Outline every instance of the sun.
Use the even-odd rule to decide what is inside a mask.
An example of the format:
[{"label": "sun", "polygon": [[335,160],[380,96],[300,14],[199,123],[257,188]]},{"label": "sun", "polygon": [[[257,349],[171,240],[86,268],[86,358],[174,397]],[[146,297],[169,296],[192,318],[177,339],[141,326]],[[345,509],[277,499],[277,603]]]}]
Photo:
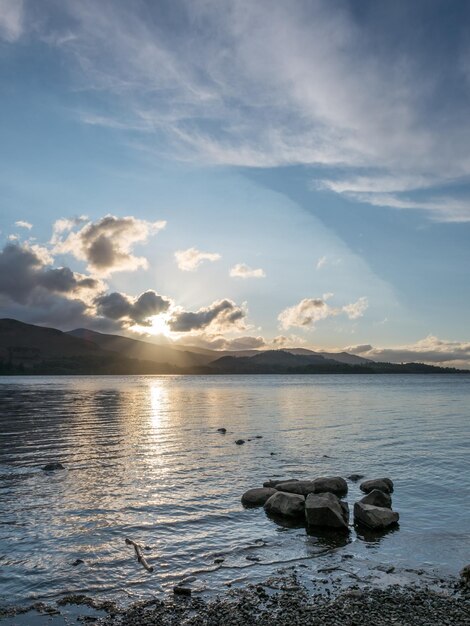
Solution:
[{"label": "sun", "polygon": [[162,335],[166,337],[171,337],[172,333],[168,325],[166,317],[161,315],[157,315],[149,318],[150,325],[141,326],[137,324],[131,327],[131,330],[138,333],[157,336]]}]

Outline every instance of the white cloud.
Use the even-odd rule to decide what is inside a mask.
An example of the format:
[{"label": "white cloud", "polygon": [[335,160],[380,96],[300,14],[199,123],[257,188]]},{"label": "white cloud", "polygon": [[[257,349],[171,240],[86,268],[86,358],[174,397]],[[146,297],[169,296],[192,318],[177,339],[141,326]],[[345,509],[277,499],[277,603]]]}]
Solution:
[{"label": "white cloud", "polygon": [[205,261],[213,262],[220,259],[221,255],[217,253],[202,252],[194,248],[188,248],[190,249],[176,251],[174,255],[179,269],[183,271],[194,271]]},{"label": "white cloud", "polygon": [[368,301],[366,297],[360,297],[356,302],[346,305],[342,307],[343,312],[345,312],[349,319],[357,319],[363,316],[364,312],[368,309]]},{"label": "white cloud", "polygon": [[357,319],[363,315],[368,306],[367,298],[363,297],[359,298],[356,302],[345,305],[342,307],[332,307],[326,302],[333,294],[324,294],[323,298],[305,298],[295,305],[287,308],[279,314],[278,319],[282,328],[287,329],[292,327],[303,328],[314,328],[316,323],[327,318],[334,317],[344,313],[351,319]]},{"label": "white cloud", "polygon": [[439,364],[458,367],[470,368],[470,342],[442,340],[435,336],[430,335],[412,344],[406,344],[402,346],[383,348],[374,347],[369,344],[345,347],[346,351],[379,361],[388,362],[421,362]]},{"label": "white cloud", "polygon": [[78,230],[72,230],[83,223],[83,219],[73,220],[62,219],[55,223],[51,241],[54,245],[54,252],[72,254],[75,258],[86,261],[88,269],[98,275],[106,276],[119,271],[133,271],[139,268],[146,268],[148,264],[146,258],[136,256],[131,252],[135,244],[146,242],[150,236],[157,233],[167,225],[165,221],[152,222],[141,220],[131,216],[120,218],[108,215],[95,222],[87,222]]},{"label": "white cloud", "polygon": [[327,257],[325,256],[323,256],[319,258],[316,265],[316,269],[318,270],[322,268],[326,263],[327,261]]},{"label": "white cloud", "polygon": [[[447,51],[446,72],[435,70],[419,39],[403,37],[399,52],[390,42],[389,31],[422,25],[423,12],[407,13],[407,22],[394,5],[382,4],[380,11],[365,11],[361,17],[352,14],[348,6],[324,0],[313,2],[273,3],[268,0],[235,0],[230,3],[180,1],[178,11],[188,23],[201,25],[188,33],[166,27],[165,16],[124,1],[65,0],[59,5],[69,18],[62,37],[54,31],[51,42],[61,41],[61,49],[76,60],[83,85],[104,90],[118,99],[122,114],[104,116],[98,111],[84,112],[84,122],[140,131],[146,148],[162,146],[184,160],[256,167],[300,164],[341,167],[343,176],[323,179],[323,187],[380,206],[425,210],[436,220],[470,221],[470,205],[455,198],[434,198],[433,187],[460,179],[465,181],[470,173],[470,131],[463,122],[467,106],[465,97],[456,98],[447,85],[469,75],[468,48],[464,39]],[[2,0],[4,25],[14,39],[20,31],[20,2]],[[430,189],[430,197],[424,202],[395,195],[420,189]]]},{"label": "white cloud", "polygon": [[26,221],[22,220],[19,220],[15,222],[15,225],[21,228],[28,229],[26,230],[31,230],[33,225],[30,223]]},{"label": "white cloud", "polygon": [[22,35],[23,29],[24,9],[23,0],[0,0],[0,39],[4,39],[8,42],[14,42]]},{"label": "white cloud", "polygon": [[246,278],[264,278],[266,275],[263,269],[261,268],[254,269],[249,267],[248,265],[241,263],[243,264],[237,264],[230,269],[229,275],[232,277],[245,279]]}]

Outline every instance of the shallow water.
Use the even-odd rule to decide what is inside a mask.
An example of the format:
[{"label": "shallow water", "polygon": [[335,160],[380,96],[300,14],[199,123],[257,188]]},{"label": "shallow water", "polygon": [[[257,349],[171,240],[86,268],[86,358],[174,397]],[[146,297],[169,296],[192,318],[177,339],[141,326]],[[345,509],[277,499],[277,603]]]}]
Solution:
[{"label": "shallow water", "polygon": [[[136,599],[167,589],[188,576],[196,576],[195,586],[217,591],[230,581],[253,581],[269,575],[285,563],[303,563],[315,571],[331,562],[332,556],[352,554],[356,563],[388,562],[399,568],[431,568],[443,574],[456,572],[470,560],[470,517],[467,510],[470,491],[470,377],[455,375],[371,376],[69,377],[0,377],[0,603],[14,604],[53,598],[67,591],[92,593],[107,597]],[[361,536],[352,529],[348,539],[308,536],[303,528],[283,528],[266,517],[262,509],[245,510],[239,502],[243,491],[273,477],[315,477],[323,475],[347,475],[356,471],[369,477],[391,476],[396,484],[393,503],[401,517],[399,529],[382,536]],[[124,544],[127,536],[151,548],[145,555],[156,570],[150,575],[135,560],[132,549]],[[40,469],[45,463],[59,460],[67,470],[48,474]],[[360,496],[358,485],[350,483],[348,498],[350,505]],[[233,441],[263,435],[238,447]],[[218,427],[227,427],[227,435],[218,434]],[[219,556],[225,559],[221,566],[213,563]],[[73,567],[76,558],[85,562]]]}]

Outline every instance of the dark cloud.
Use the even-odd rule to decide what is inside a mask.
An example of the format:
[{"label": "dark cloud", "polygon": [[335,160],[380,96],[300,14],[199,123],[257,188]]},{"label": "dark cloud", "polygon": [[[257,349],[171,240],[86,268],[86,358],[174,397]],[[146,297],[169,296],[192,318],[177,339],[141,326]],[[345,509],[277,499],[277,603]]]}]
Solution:
[{"label": "dark cloud", "polygon": [[210,326],[220,331],[229,330],[240,325],[246,314],[243,309],[230,300],[226,299],[212,303],[210,306],[202,308],[195,312],[178,311],[173,314],[168,323],[170,328],[174,332],[186,332],[203,330]]},{"label": "dark cloud", "polygon": [[150,290],[143,293],[138,298],[132,298],[125,294],[118,292],[114,292],[98,296],[94,301],[98,314],[107,318],[115,320],[127,320],[131,322],[147,326],[149,317],[165,312],[170,308],[171,301],[157,294],[154,291]]},{"label": "dark cloud", "polygon": [[154,234],[166,226],[164,221],[150,222],[130,216],[120,218],[108,215],[95,222],[88,222],[78,230],[73,230],[80,224],[72,220],[62,219],[55,222],[52,240],[56,252],[69,253],[79,259],[87,262],[89,270],[105,276],[117,271],[130,271],[147,267],[147,260],[143,257],[137,257],[132,254],[132,249],[135,244],[144,243],[150,235]]},{"label": "dark cloud", "polygon": [[25,245],[11,243],[6,245],[0,253],[0,294],[19,304],[27,304],[32,303],[44,297],[44,293],[49,294],[66,294],[72,296],[80,296],[85,291],[91,291],[104,288],[102,283],[95,279],[76,273],[65,267],[61,268],[49,268],[48,264],[52,261],[47,251],[39,246],[30,247]]}]

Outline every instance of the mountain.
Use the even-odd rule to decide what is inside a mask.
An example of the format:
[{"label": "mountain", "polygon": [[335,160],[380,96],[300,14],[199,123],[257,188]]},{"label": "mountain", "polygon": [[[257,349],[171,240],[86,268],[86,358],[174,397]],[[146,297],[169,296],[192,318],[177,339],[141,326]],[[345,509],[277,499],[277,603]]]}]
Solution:
[{"label": "mountain", "polygon": [[30,373],[35,374],[315,374],[332,373],[336,374],[415,373],[469,373],[465,371],[416,363],[401,364],[378,363],[346,353],[321,353],[301,348],[282,350],[223,352],[194,349],[179,345],[163,346],[139,340],[82,329],[67,332],[20,322],[12,319],[0,319],[0,374]]},{"label": "mountain", "polygon": [[301,355],[318,355],[337,362],[352,365],[359,365],[373,362],[369,359],[345,352],[327,352],[323,351],[317,352],[303,348],[287,348],[286,350],[292,354]]},{"label": "mountain", "polygon": [[143,373],[148,374],[181,373],[182,370],[169,364],[128,358],[114,351],[104,349],[89,339],[74,336],[56,329],[27,324],[11,319],[0,319],[0,373],[24,373],[67,374],[124,374]]},{"label": "mountain", "polygon": [[124,357],[150,361],[161,364],[169,364],[178,367],[184,368],[195,367],[205,365],[216,358],[217,354],[207,349],[200,353],[196,348],[189,350],[185,347],[160,345],[144,341],[121,336],[119,335],[105,334],[86,329],[80,328],[68,332],[67,335],[71,336],[92,342],[104,350],[112,351],[117,353]]},{"label": "mountain", "polygon": [[[397,364],[391,363],[379,363],[358,357],[357,359],[347,353],[318,353],[304,349],[290,349],[260,352],[250,357],[224,356],[210,363],[209,367],[213,373],[228,374],[364,374],[372,374],[453,373],[468,373],[468,371],[446,368],[418,363]],[[326,358],[326,355],[333,357],[339,358]]]}]

